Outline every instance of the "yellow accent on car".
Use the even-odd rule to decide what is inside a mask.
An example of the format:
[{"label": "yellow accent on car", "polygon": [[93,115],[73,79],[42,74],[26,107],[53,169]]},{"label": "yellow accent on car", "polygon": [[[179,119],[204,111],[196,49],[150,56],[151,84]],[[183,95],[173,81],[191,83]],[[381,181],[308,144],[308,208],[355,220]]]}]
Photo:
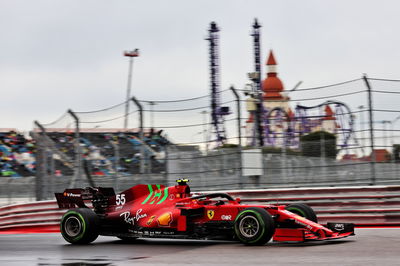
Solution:
[{"label": "yellow accent on car", "polygon": [[210,220],[213,219],[215,211],[214,213],[214,210],[208,210],[207,212],[207,216]]}]

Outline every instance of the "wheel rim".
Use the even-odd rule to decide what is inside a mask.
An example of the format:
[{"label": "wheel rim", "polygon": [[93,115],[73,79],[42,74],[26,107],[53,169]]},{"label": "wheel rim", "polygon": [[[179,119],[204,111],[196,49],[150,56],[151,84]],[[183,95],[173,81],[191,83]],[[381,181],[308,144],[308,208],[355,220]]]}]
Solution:
[{"label": "wheel rim", "polygon": [[239,228],[241,235],[242,235],[247,238],[251,238],[256,236],[260,228],[258,220],[255,217],[251,216],[246,216],[241,220],[239,224]]},{"label": "wheel rim", "polygon": [[66,234],[71,237],[76,237],[80,233],[82,228],[82,224],[80,220],[76,217],[75,216],[72,216],[68,217],[65,223],[65,226],[64,226]]}]

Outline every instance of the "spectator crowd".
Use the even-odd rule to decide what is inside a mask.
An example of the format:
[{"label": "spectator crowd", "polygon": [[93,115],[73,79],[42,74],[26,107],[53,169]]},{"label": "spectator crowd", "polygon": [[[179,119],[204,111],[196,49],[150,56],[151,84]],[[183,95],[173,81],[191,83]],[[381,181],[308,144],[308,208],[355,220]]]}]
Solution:
[{"label": "spectator crowd", "polygon": [[[130,174],[138,172],[141,158],[141,146],[144,145],[145,158],[151,166],[154,172],[161,172],[164,168],[164,148],[168,141],[160,135],[162,131],[155,133],[151,130],[145,134],[144,143],[139,139],[138,134],[132,133],[123,133],[119,132],[115,133],[94,132],[88,133],[82,132],[80,136],[80,145],[83,159],[89,164],[91,174],[96,175],[110,175],[116,172]],[[1,176],[6,177],[18,177],[31,176],[35,175],[36,167],[36,142],[29,136],[19,133],[15,129],[7,132],[0,132],[0,155],[1,161],[0,166]],[[71,159],[75,159],[75,140],[73,132],[51,132],[47,134],[56,145],[57,149]],[[54,154],[55,165],[54,174],[58,176],[66,175],[70,175],[72,171],[60,157]]]},{"label": "spectator crowd", "polygon": [[1,160],[0,165],[1,176],[11,177],[30,176],[34,175],[36,166],[35,154],[36,150],[36,146],[34,141],[30,137],[26,137],[22,134],[18,133],[12,129],[11,131],[7,132],[0,133],[0,156]]}]

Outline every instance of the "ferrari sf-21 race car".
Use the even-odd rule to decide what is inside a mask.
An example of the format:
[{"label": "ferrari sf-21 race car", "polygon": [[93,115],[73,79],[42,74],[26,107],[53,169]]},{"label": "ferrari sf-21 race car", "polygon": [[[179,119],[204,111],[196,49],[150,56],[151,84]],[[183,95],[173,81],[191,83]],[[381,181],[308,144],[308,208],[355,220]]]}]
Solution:
[{"label": "ferrari sf-21 race car", "polygon": [[271,240],[287,242],[295,241],[324,240],[337,239],[354,235],[354,225],[350,223],[329,223],[325,226],[317,223],[317,217],[314,211],[307,205],[301,203],[286,205],[249,205],[241,204],[239,198],[234,199],[228,194],[219,192],[207,194],[192,194],[187,179],[180,179],[175,186],[167,187],[160,185],[150,185],[139,184],[120,193],[116,194],[113,188],[98,187],[94,188],[90,187],[83,189],[67,189],[62,193],[55,193],[59,207],[63,209],[69,209],[63,216],[60,223],[61,234],[65,240],[73,244],[86,244],[92,242],[100,235],[117,237],[126,240],[132,240],[138,238],[169,238],[192,239],[222,239],[242,242],[247,245],[262,245]]}]

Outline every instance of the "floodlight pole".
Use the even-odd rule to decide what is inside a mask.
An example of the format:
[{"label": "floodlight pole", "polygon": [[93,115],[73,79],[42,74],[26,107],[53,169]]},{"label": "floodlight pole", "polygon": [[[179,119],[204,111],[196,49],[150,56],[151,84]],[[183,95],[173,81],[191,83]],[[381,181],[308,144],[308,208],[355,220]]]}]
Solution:
[{"label": "floodlight pole", "polygon": [[128,125],[129,107],[131,96],[132,75],[133,67],[133,58],[139,56],[139,51],[140,50],[136,49],[132,51],[126,51],[124,52],[124,56],[129,57],[129,64],[128,77],[127,90],[125,106],[125,111],[124,128],[126,132]]}]

